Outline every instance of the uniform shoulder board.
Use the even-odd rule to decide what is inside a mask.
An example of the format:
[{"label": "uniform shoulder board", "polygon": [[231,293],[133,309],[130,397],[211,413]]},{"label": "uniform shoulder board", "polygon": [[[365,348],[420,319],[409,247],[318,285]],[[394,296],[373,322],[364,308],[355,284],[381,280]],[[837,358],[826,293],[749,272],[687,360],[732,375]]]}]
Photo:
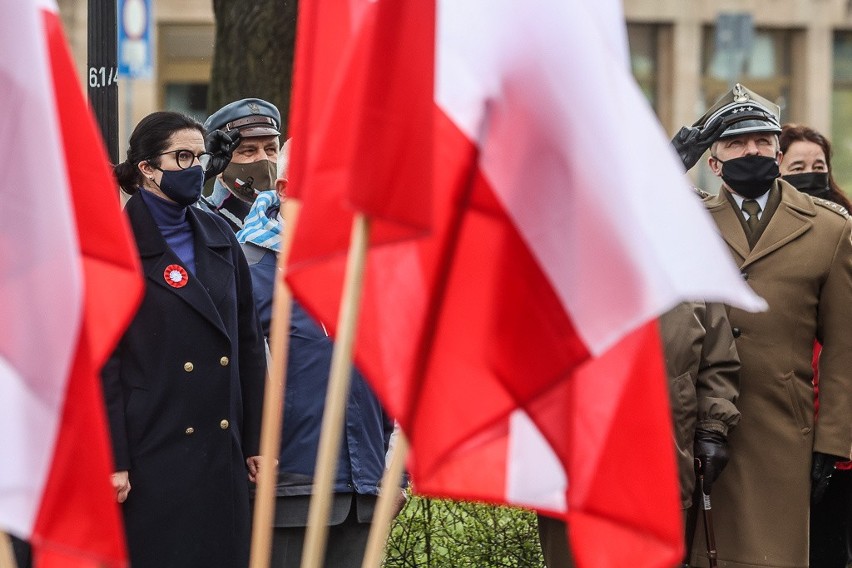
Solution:
[{"label": "uniform shoulder board", "polygon": [[705,200],[713,196],[709,193],[699,188],[693,186],[692,190],[693,189],[700,199]]},{"label": "uniform shoulder board", "polygon": [[829,200],[817,197],[813,197],[814,203],[823,207],[831,210],[844,217],[845,218],[849,218],[849,212],[842,206]]}]

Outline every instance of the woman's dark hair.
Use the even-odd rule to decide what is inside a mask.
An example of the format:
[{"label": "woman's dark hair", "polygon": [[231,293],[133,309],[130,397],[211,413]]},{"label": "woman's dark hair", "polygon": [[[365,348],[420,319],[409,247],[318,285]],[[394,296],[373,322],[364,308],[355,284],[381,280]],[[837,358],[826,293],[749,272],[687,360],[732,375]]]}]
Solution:
[{"label": "woman's dark hair", "polygon": [[818,145],[822,149],[828,171],[829,187],[829,193],[825,198],[844,207],[848,210],[852,212],[852,205],[833,177],[833,170],[831,166],[831,160],[832,152],[831,145],[828,139],[813,128],[803,125],[788,123],[783,126],[779,139],[781,152],[786,153],[790,146],[795,142],[810,142]]},{"label": "woman's dark hair", "polygon": [[136,165],[140,162],[148,160],[152,165],[159,165],[159,156],[166,148],[170,137],[177,131],[188,129],[197,129],[203,136],[205,132],[202,124],[192,118],[178,112],[160,111],[148,115],[137,124],[130,137],[126,160],[114,167],[114,172],[119,184],[126,193],[133,194],[143,183],[143,175]]}]

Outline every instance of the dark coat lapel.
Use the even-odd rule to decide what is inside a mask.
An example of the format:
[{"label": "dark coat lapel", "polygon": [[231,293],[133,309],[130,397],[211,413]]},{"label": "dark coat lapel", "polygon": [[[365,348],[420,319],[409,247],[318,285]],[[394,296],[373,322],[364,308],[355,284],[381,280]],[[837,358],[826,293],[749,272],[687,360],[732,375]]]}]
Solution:
[{"label": "dark coat lapel", "polygon": [[213,220],[211,216],[191,206],[188,210],[188,217],[193,229],[195,236],[196,271],[199,279],[204,286],[209,297],[218,310],[228,299],[232,294],[234,289],[233,276],[235,271],[231,256],[231,242],[225,232],[226,228],[219,225]]},{"label": "dark coat lapel", "polygon": [[[227,285],[231,280],[215,277],[222,268],[220,255],[215,252],[216,246],[209,243],[198,245],[210,237],[208,230],[200,234],[197,213],[190,208],[189,219],[195,232],[196,274],[190,274],[186,286],[179,288],[173,287],[166,282],[164,274],[166,267],[172,264],[185,265],[168,246],[141,197],[134,195],[127,203],[126,210],[137,243],[144,272],[147,278],[158,286],[183,300],[227,336],[227,332],[213,300],[202,282],[211,282],[213,287]],[[221,296],[221,290],[215,289]]]}]

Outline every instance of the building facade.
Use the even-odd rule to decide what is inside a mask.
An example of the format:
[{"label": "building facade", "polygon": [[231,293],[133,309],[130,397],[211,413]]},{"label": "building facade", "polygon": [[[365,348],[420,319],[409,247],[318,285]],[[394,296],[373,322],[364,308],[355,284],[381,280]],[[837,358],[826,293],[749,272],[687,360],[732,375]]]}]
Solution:
[{"label": "building facade", "polygon": [[[842,0],[624,0],[633,72],[655,109],[666,131],[671,135],[682,125],[691,123],[737,80],[780,105],[782,122],[795,122],[809,124],[832,138],[835,151],[833,169],[840,185],[852,190],[852,1]],[[750,17],[753,29],[745,54],[726,47],[726,38],[720,22],[743,15]],[[695,172],[699,185],[714,190],[719,181],[712,179],[705,164]]]},{"label": "building facade", "polygon": [[[668,134],[697,119],[710,104],[737,80],[778,103],[782,109],[782,121],[807,123],[830,136],[835,146],[834,172],[842,186],[852,190],[852,0],[624,0],[633,73]],[[150,78],[119,82],[120,140],[125,142],[133,125],[146,114],[157,109],[181,110],[203,120],[206,116],[206,98],[215,34],[211,0],[153,0],[153,72]],[[87,2],[80,0],[59,0],[60,9],[82,78],[86,78]],[[695,174],[699,185],[716,184],[706,169],[698,168]]]}]

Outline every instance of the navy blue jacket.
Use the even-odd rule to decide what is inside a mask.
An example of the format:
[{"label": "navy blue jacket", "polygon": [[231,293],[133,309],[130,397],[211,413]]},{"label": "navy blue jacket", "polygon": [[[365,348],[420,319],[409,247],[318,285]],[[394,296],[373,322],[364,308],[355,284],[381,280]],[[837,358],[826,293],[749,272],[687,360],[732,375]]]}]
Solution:
[{"label": "navy blue jacket", "polygon": [[[284,416],[277,492],[279,496],[309,495],[312,491],[312,485],[333,348],[333,343],[324,331],[298,303],[293,302],[290,331]],[[342,441],[334,489],[335,493],[356,493],[362,495],[377,495],[379,483],[385,469],[385,458],[393,425],[357,368],[353,373],[345,420],[345,431]],[[276,265],[276,253],[245,242],[243,248],[249,264],[254,288],[255,299],[264,333],[268,338],[271,315],[272,297]]]}]

